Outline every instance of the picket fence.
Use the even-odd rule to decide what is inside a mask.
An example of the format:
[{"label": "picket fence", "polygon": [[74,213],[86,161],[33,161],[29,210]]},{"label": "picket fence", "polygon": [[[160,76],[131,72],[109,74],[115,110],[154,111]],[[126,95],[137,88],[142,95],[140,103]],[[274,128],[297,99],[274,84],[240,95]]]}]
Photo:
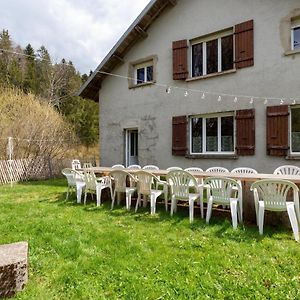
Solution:
[{"label": "picket fence", "polygon": [[[62,168],[71,167],[71,163],[72,159],[60,159],[46,158],[42,157],[42,158],[27,159],[5,160],[0,160],[0,184],[4,184],[15,183],[21,181],[31,180],[48,179],[62,176],[61,173]],[[83,159],[80,161],[87,162],[91,162],[93,165],[97,165],[95,159]]]}]

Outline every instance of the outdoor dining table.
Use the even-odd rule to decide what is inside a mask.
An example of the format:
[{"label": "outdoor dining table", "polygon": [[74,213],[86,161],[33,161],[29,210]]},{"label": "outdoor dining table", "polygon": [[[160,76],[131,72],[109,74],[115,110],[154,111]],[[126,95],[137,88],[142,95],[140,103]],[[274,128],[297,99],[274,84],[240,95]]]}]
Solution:
[{"label": "outdoor dining table", "polygon": [[[244,219],[255,223],[255,210],[253,196],[252,192],[250,190],[250,186],[252,182],[263,179],[280,179],[292,181],[296,184],[300,184],[300,175],[282,175],[261,173],[255,174],[240,174],[228,172],[220,173],[216,173],[208,172],[202,171],[204,172],[189,172],[197,178],[219,177],[226,178],[230,178],[241,181],[243,186],[243,207]],[[117,170],[109,167],[93,167],[86,170],[92,171],[97,174],[108,175],[112,170]],[[162,169],[157,170],[151,170],[151,173],[157,176],[166,176],[169,171]],[[133,174],[140,170],[135,169],[131,169],[126,168],[122,169],[123,170]]]}]

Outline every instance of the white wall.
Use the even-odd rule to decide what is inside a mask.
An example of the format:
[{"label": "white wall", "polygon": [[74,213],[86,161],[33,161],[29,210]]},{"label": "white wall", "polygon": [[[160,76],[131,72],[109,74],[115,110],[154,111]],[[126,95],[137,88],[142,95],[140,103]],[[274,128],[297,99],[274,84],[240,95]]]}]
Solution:
[{"label": "white wall", "polygon": [[[300,95],[300,54],[292,56],[284,56],[287,38],[284,31],[284,22],[300,5],[299,0],[282,1],[278,0],[254,0],[250,1],[230,0],[179,0],[177,5],[171,9],[167,9],[154,23],[148,30],[148,37],[135,45],[125,58],[125,63],[111,72],[127,76],[130,62],[152,55],[158,55],[157,72],[157,82],[173,86],[232,94],[277,97],[295,97]],[[261,99],[252,105],[248,99],[239,99],[235,104],[232,97],[223,97],[222,102],[217,102],[217,96],[207,96],[205,100],[200,99],[202,94],[196,93],[190,93],[188,97],[183,97],[183,91],[175,90],[170,95],[165,92],[165,88],[154,86],[147,86],[134,89],[128,89],[128,80],[113,77],[109,77],[104,80],[100,93],[100,147],[101,165],[106,166],[124,162],[124,141],[123,132],[127,122],[131,120],[139,128],[139,154],[140,164],[156,164],[163,168],[174,165],[183,167],[198,166],[204,169],[211,166],[219,165],[231,169],[238,166],[250,166],[262,172],[271,172],[278,166],[284,164],[293,164],[300,165],[298,161],[288,161],[283,158],[270,157],[266,155],[266,107]],[[256,156],[247,156],[236,159],[188,159],[184,157],[172,156],[172,117],[178,115],[186,115],[252,108],[255,107],[256,119]],[[239,70],[235,73],[197,81],[185,82],[172,80],[172,41],[183,39],[190,39],[233,26],[254,18],[254,66]],[[272,101],[273,106],[280,103]]]}]

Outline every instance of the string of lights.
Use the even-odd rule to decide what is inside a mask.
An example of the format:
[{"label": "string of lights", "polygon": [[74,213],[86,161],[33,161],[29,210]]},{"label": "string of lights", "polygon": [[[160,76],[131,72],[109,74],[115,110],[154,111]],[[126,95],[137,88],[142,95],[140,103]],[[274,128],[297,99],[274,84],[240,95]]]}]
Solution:
[{"label": "string of lights", "polygon": [[[208,94],[209,95],[216,96],[217,101],[220,102],[222,101],[222,97],[227,97],[232,98],[233,102],[237,103],[239,99],[248,99],[250,104],[253,104],[255,100],[262,100],[265,105],[270,101],[279,101],[280,105],[282,105],[286,103],[295,104],[300,100],[300,98],[279,97],[267,96],[241,95],[243,94],[231,94],[220,92],[209,91],[182,87],[166,84],[155,82],[151,82],[153,85],[164,88],[167,94],[171,94],[173,90],[178,90],[183,92],[184,97],[188,97],[192,93],[197,93],[201,94],[201,99],[204,100]],[[96,72],[105,75],[120,78],[128,80],[136,81],[136,78],[125,76],[118,74],[102,71],[98,71]],[[141,84],[149,82],[138,80]]]}]

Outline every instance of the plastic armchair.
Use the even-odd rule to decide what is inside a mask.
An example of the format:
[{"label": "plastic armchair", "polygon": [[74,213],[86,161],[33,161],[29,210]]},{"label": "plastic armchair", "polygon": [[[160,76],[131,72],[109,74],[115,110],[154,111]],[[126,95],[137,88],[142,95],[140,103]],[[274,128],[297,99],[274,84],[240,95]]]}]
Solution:
[{"label": "plastic armchair", "polygon": [[101,205],[101,198],[102,190],[106,188],[109,188],[111,197],[112,197],[112,192],[111,181],[109,176],[105,176],[98,178],[97,179],[94,173],[94,172],[93,172],[88,171],[84,172],[85,185],[85,189],[84,204],[86,204],[86,203],[87,194],[89,193],[93,195],[93,193],[96,193],[96,205],[99,206]]},{"label": "plastic armchair", "polygon": [[88,169],[88,168],[92,168],[93,167],[92,163],[88,162],[84,163],[83,164],[83,168]]},{"label": "plastic armchair", "polygon": [[77,159],[73,159],[71,165],[73,170],[81,169],[81,164],[79,160]]},{"label": "plastic armchair", "polygon": [[[171,217],[177,210],[177,201],[179,200],[188,201],[189,205],[189,218],[191,224],[194,218],[194,202],[198,200],[200,195],[198,188],[198,184],[196,178],[188,172],[183,170],[172,170],[167,175],[167,180],[171,188]],[[197,193],[190,193],[188,189],[192,186],[196,188]]]},{"label": "plastic armchair", "polygon": [[[299,190],[297,186],[292,182],[285,180],[280,180],[267,179],[254,182],[251,187],[251,191],[253,191],[255,204],[257,223],[259,227],[259,232],[262,236],[263,232],[264,212],[265,210],[274,211],[287,211],[292,228],[295,240],[299,242],[299,227],[298,225],[300,221],[299,202]],[[292,188],[293,194],[293,201],[287,201],[287,197],[288,193]]]},{"label": "plastic armchair", "polygon": [[223,167],[211,167],[207,169],[206,168],[206,172],[213,173],[224,173],[229,172],[229,170]]},{"label": "plastic armchair", "polygon": [[[201,218],[204,218],[204,216],[203,203],[201,206],[201,198],[203,202],[203,193],[204,187],[203,182],[203,178],[196,178],[198,185],[200,195],[200,199],[198,201],[199,206],[200,204],[201,210]],[[203,169],[202,169],[198,167],[188,167],[190,168],[186,168],[185,171],[190,172],[203,172]]]},{"label": "plastic armchair", "polygon": [[[168,211],[168,183],[165,181],[161,180],[160,176],[158,176],[157,177],[159,180],[160,181],[156,181],[156,188],[158,191],[159,187],[160,186],[161,186],[163,190],[165,203],[165,210]],[[147,165],[142,168],[142,169],[151,173],[151,171],[155,170],[159,170],[159,167],[154,165]]]},{"label": "plastic armchair", "polygon": [[[204,184],[207,188],[208,203],[207,210],[206,220],[207,224],[208,224],[211,217],[213,204],[217,204],[228,205],[230,206],[232,221],[233,228],[235,229],[237,228],[238,218],[239,216],[239,220],[242,221],[242,189],[239,183],[235,180],[228,178],[213,177],[209,177],[204,180]],[[237,196],[232,198],[232,193],[233,189],[237,189]]]},{"label": "plastic armchair", "polygon": [[231,172],[231,173],[240,174],[256,174],[258,173],[255,169],[247,167],[237,167],[239,168],[234,168]]},{"label": "plastic armchair", "polygon": [[84,178],[83,174],[69,168],[66,168],[62,170],[62,174],[67,178],[68,186],[68,188],[66,198],[67,199],[69,198],[69,194],[71,193],[73,189],[76,189],[77,200],[77,204],[81,202],[81,197],[83,189],[84,191],[85,185]]},{"label": "plastic armchair", "polygon": [[110,168],[117,169],[123,169],[126,167],[124,165],[120,164],[116,164],[114,165]]},{"label": "plastic armchair", "polygon": [[300,168],[296,166],[292,165],[283,165],[274,170],[274,174],[281,175],[300,175]]},{"label": "plastic armchair", "polygon": [[136,187],[128,187],[127,184],[127,177],[131,181],[135,182],[136,180],[131,174],[123,170],[116,169],[111,172],[110,173],[110,177],[113,182],[114,182],[114,186],[112,196],[112,204],[111,209],[113,209],[115,201],[116,195],[117,193],[117,199],[118,205],[120,202],[120,195],[121,193],[125,193],[126,197],[126,209],[130,211],[131,204],[131,200],[132,194],[136,191]]},{"label": "plastic armchair", "polygon": [[130,169],[135,170],[140,170],[141,168],[141,166],[136,164],[134,165],[130,165],[126,168]]},{"label": "plastic armchair", "polygon": [[169,171],[178,170],[184,170],[180,167],[179,167],[173,166],[175,167],[170,167],[165,170]]},{"label": "plastic armchair", "polygon": [[160,182],[159,178],[149,172],[145,171],[146,170],[141,170],[136,173],[137,180],[137,187],[138,199],[137,199],[135,211],[137,211],[137,210],[140,205],[141,201],[141,197],[143,196],[144,204],[146,204],[146,197],[150,195],[150,198],[151,214],[155,214],[156,210],[156,201],[159,196],[163,193],[163,190],[156,189],[152,189],[152,183],[155,182]]}]

